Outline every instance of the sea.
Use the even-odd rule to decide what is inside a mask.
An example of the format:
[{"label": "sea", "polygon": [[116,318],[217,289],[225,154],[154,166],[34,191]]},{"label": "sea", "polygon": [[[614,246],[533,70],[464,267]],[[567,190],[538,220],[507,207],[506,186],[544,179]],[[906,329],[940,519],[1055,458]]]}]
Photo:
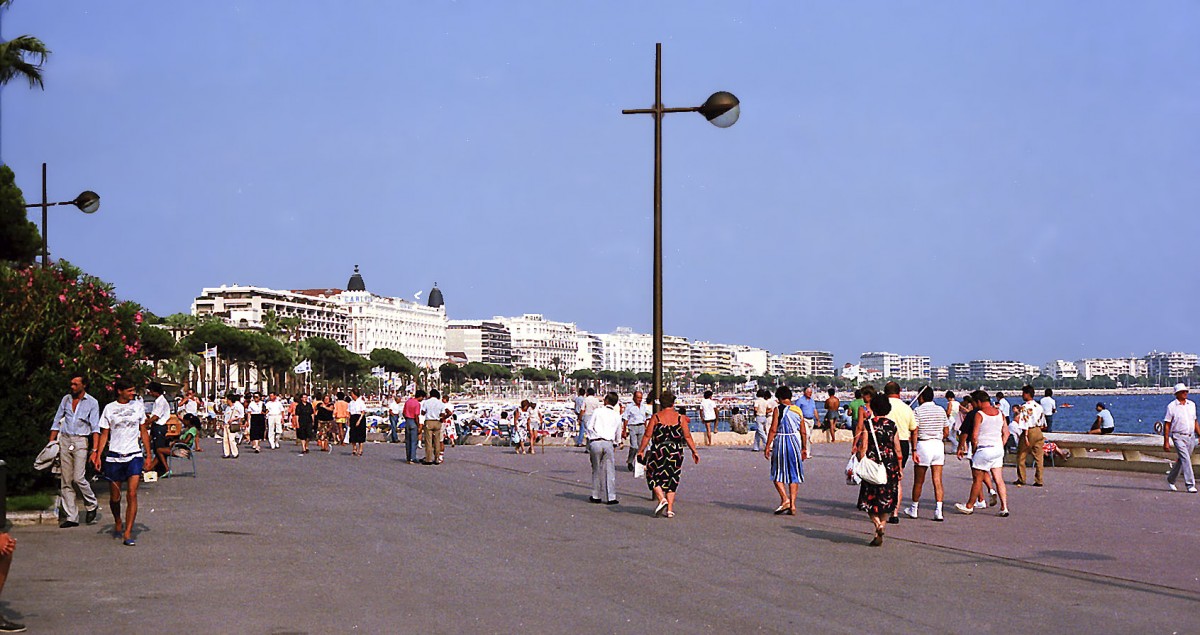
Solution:
[{"label": "sea", "polygon": [[[1103,403],[1113,416],[1117,433],[1139,433],[1150,434],[1162,432],[1155,426],[1164,416],[1168,405],[1174,398],[1170,395],[1090,395],[1084,394],[1055,396],[1059,408],[1053,419],[1052,432],[1087,432],[1095,421],[1097,414],[1096,403]],[[695,409],[689,409],[687,414],[691,419],[690,429],[694,432],[703,432],[703,426]],[[728,410],[722,410],[718,425],[718,431],[729,431]],[[1007,399],[1015,406],[1021,402],[1019,391]],[[935,401],[944,407],[947,401],[940,398]],[[753,430],[753,416],[749,416],[748,421]],[[823,417],[824,410],[819,408],[819,415]]]}]

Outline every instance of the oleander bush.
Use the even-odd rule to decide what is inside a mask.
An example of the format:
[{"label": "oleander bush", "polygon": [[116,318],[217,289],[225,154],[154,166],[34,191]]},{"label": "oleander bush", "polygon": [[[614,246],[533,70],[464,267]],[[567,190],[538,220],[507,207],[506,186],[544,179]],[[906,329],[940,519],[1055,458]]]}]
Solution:
[{"label": "oleander bush", "polygon": [[0,442],[0,458],[8,463],[8,491],[11,495],[34,491],[51,479],[48,473],[34,472],[31,462],[47,441],[51,421],[60,400],[67,392],[70,373],[81,372],[90,380],[88,391],[103,405],[112,399],[111,386],[116,377],[126,377],[138,383],[146,379],[152,368],[140,362],[141,356],[138,328],[144,317],[140,305],[118,299],[110,285],[61,260],[47,268],[6,264],[0,265]]}]

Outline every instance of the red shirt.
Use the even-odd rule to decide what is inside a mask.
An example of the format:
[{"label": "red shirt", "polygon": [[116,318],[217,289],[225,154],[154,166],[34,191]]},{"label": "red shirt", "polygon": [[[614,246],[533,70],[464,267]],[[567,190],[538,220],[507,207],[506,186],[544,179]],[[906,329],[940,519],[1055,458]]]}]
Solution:
[{"label": "red shirt", "polygon": [[405,419],[416,419],[420,416],[421,406],[421,402],[414,397],[410,397],[405,403],[403,408],[402,415]]}]

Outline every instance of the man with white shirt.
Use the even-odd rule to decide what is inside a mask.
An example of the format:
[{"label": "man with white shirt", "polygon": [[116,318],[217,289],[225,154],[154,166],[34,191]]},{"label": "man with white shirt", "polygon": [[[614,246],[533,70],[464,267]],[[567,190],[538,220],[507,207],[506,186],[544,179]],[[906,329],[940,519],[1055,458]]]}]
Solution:
[{"label": "man with white shirt", "polygon": [[1178,491],[1175,483],[1180,473],[1183,473],[1185,484],[1189,493],[1196,493],[1197,491],[1191,456],[1197,445],[1197,439],[1200,435],[1200,424],[1198,424],[1195,403],[1188,399],[1188,387],[1181,383],[1174,386],[1176,400],[1169,404],[1163,423],[1163,451],[1170,452],[1173,441],[1178,458],[1167,475],[1168,488],[1172,491]]},{"label": "man with white shirt", "polygon": [[627,459],[627,467],[629,471],[634,471],[634,463],[636,456],[636,450],[640,445],[645,430],[645,426],[649,416],[648,408],[643,403],[643,392],[635,391],[633,395],[633,402],[625,407],[622,417],[624,424],[622,438],[627,438],[629,442],[629,451]]},{"label": "man with white shirt", "polygon": [[279,446],[279,441],[282,435],[282,426],[284,406],[276,393],[272,392],[269,397],[264,407],[266,412],[267,422],[267,439],[271,449],[277,449]]},{"label": "man with white shirt", "polygon": [[1018,444],[1017,439],[1019,435],[1019,431],[1014,427],[1013,420],[1012,406],[1001,391],[995,394],[996,407],[1000,412],[1004,420],[1004,425],[1008,426],[1010,433],[1008,445],[1005,449],[1008,452],[1016,452],[1018,448]]},{"label": "man with white shirt", "polygon": [[1057,409],[1056,401],[1052,397],[1053,393],[1052,389],[1048,388],[1044,391],[1044,396],[1040,401],[1046,421],[1045,432],[1052,432],[1052,427],[1053,417]]},{"label": "man with white shirt", "polygon": [[1035,469],[1035,487],[1043,487],[1044,451],[1044,436],[1043,431],[1046,423],[1044,413],[1040,404],[1034,400],[1034,388],[1028,385],[1022,388],[1023,403],[1019,408],[1014,420],[1014,427],[1018,430],[1020,435],[1018,447],[1017,466],[1018,477],[1014,484],[1021,488],[1026,482],[1026,459],[1032,452]]},{"label": "man with white shirt", "polygon": [[616,408],[619,401],[618,393],[610,392],[605,397],[604,404],[591,414],[586,432],[587,448],[591,460],[592,474],[592,494],[589,500],[593,503],[617,504],[614,453],[622,425],[621,417]]},{"label": "man with white shirt", "polygon": [[[165,390],[160,382],[151,382],[146,386],[150,396],[154,399],[152,409],[146,420],[150,431],[151,451],[156,457],[159,449],[169,447],[167,439],[167,422],[171,414],[170,405],[164,394]],[[160,470],[152,470],[158,472],[165,472],[167,465],[162,465]]]},{"label": "man with white shirt", "polygon": [[49,441],[59,443],[60,477],[60,496],[62,515],[60,519],[60,528],[78,527],[78,501],[83,500],[86,524],[94,524],[98,516],[98,503],[97,498],[85,476],[85,468],[89,457],[99,451],[98,442],[100,434],[99,419],[101,414],[97,400],[86,392],[87,380],[81,373],[69,377],[69,393],[63,397],[52,422]]},{"label": "man with white shirt", "polygon": [[403,412],[404,404],[401,400],[399,393],[394,393],[391,400],[388,404],[390,430],[388,440],[389,443],[399,443],[398,430],[401,416]]},{"label": "man with white shirt", "polygon": [[915,462],[912,501],[905,513],[911,518],[918,518],[918,509],[926,473],[931,471],[936,503],[934,521],[943,521],[942,507],[944,494],[942,475],[944,464],[944,439],[949,433],[949,423],[945,412],[942,407],[934,403],[934,393],[931,387],[925,386],[918,394],[919,406],[913,411],[918,427],[912,432],[911,444],[914,449]]},{"label": "man with white shirt", "polygon": [[596,392],[594,388],[588,388],[586,391],[586,396],[583,403],[582,418],[579,420],[581,428],[581,432],[580,436],[584,440],[585,450],[586,452],[586,432],[590,423],[590,418],[602,405],[600,399],[596,396]]}]

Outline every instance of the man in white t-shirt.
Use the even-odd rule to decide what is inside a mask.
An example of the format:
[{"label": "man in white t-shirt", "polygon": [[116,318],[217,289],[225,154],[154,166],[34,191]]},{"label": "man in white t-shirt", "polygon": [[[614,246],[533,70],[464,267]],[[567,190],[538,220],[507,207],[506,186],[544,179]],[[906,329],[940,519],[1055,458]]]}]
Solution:
[{"label": "man in white t-shirt", "polygon": [[1163,450],[1168,453],[1171,449],[1171,443],[1174,443],[1177,459],[1167,476],[1168,487],[1172,491],[1178,491],[1175,483],[1181,471],[1189,493],[1197,492],[1191,457],[1197,445],[1197,439],[1200,435],[1200,423],[1198,423],[1195,403],[1188,399],[1188,387],[1181,383],[1175,386],[1175,400],[1169,404],[1163,423]]},{"label": "man in white t-shirt", "polygon": [[279,446],[279,441],[282,435],[282,428],[284,405],[276,393],[271,392],[264,406],[266,412],[267,424],[267,439],[271,449],[277,449]]},{"label": "man in white t-shirt", "polygon": [[715,431],[717,423],[717,403],[712,399],[713,393],[711,390],[706,390],[703,395],[703,398],[700,404],[700,417],[705,429],[705,441],[706,445],[711,445],[712,441],[712,433]]},{"label": "man in white t-shirt", "polygon": [[398,430],[401,416],[403,412],[404,404],[399,393],[394,393],[391,400],[388,404],[389,419],[390,427],[388,443],[399,443]]},{"label": "man in white t-shirt", "polygon": [[1014,484],[1019,487],[1026,483],[1026,459],[1032,453],[1035,469],[1035,481],[1032,485],[1036,487],[1043,487],[1044,446],[1045,442],[1043,431],[1046,423],[1044,413],[1040,404],[1034,400],[1034,390],[1032,386],[1025,386],[1022,390],[1024,404],[1018,407],[1013,424],[1020,434],[1018,445],[1017,468],[1018,477]]},{"label": "man in white t-shirt", "polygon": [[[146,416],[143,402],[134,398],[134,388],[131,382],[121,377],[113,381],[118,400],[105,406],[99,422],[100,436],[97,447],[102,451],[92,455],[93,467],[99,471],[110,484],[110,507],[114,521],[114,533],[120,533],[126,546],[134,546],[136,542],[132,535],[137,509],[137,490],[144,469],[152,469],[155,463],[148,432],[150,418]],[[121,514],[121,483],[128,483],[128,500],[123,523]],[[101,471],[101,452],[103,456],[103,468]]]},{"label": "man in white t-shirt", "polygon": [[235,435],[241,432],[245,425],[246,413],[240,397],[234,393],[230,393],[226,396],[221,429],[221,433],[223,453],[223,458],[238,458],[239,453],[237,439]]},{"label": "man in white t-shirt", "polygon": [[602,405],[598,397],[594,388],[588,388],[586,391],[586,396],[583,402],[582,416],[579,420],[584,439],[586,439],[586,431],[592,416]]}]

